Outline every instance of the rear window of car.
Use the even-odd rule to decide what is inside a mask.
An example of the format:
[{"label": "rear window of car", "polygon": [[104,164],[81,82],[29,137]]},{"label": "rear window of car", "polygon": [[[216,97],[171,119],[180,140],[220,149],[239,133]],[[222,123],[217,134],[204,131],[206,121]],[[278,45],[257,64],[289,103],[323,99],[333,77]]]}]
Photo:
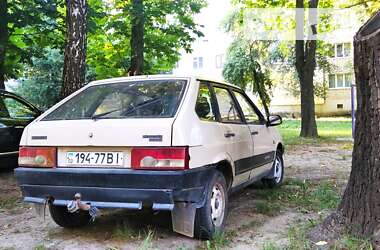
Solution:
[{"label": "rear window of car", "polygon": [[173,117],[177,110],[186,86],[186,80],[177,80],[171,79],[169,80],[157,80],[131,81],[119,83],[97,85],[89,87],[67,101],[45,117],[43,120],[67,120],[90,119],[107,119],[130,118],[166,118]]}]

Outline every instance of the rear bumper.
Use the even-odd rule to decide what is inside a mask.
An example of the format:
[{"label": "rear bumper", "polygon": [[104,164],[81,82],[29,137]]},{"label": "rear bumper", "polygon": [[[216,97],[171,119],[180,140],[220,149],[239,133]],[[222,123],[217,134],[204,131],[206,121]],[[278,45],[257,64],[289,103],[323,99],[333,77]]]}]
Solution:
[{"label": "rear bumper", "polygon": [[75,193],[81,193],[83,201],[99,208],[117,208],[140,209],[145,206],[151,207],[155,210],[173,210],[175,202],[190,202],[202,206],[205,196],[205,185],[212,171],[212,167],[204,167],[195,169],[183,171],[145,171],[126,169],[62,168],[47,169],[25,168],[19,168],[15,169],[15,175],[21,187],[25,202],[40,203],[44,203],[47,198],[52,198],[54,205],[67,205],[69,201],[73,199]]}]

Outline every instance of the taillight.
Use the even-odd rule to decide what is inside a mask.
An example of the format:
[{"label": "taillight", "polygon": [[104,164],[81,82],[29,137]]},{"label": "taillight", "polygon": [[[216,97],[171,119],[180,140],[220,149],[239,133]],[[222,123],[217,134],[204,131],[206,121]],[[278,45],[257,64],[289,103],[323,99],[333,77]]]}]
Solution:
[{"label": "taillight", "polygon": [[153,147],[151,148],[133,148],[131,154],[131,167],[134,169],[162,170],[179,170],[188,169],[189,165],[189,156],[187,147],[159,147],[155,148]]},{"label": "taillight", "polygon": [[56,167],[56,153],[57,151],[55,147],[20,147],[19,152],[19,161],[18,159],[19,166],[28,167],[44,167],[49,168]]}]

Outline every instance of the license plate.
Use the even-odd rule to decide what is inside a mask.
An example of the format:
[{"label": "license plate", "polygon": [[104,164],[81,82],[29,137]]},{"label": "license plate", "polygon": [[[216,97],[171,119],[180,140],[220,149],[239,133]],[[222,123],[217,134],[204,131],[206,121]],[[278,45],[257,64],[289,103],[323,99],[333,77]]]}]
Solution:
[{"label": "license plate", "polygon": [[86,166],[122,166],[124,161],[123,153],[121,152],[67,152],[66,157],[66,161],[67,165]]}]

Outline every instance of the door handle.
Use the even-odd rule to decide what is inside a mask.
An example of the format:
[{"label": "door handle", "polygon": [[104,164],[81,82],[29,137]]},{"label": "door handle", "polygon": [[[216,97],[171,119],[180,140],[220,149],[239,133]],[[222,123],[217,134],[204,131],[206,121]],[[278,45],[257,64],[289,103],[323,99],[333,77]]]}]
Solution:
[{"label": "door handle", "polygon": [[227,138],[234,137],[235,135],[235,133],[227,132],[229,133],[226,133],[223,135]]},{"label": "door handle", "polygon": [[251,132],[251,135],[258,135],[260,133],[258,131],[255,131]]}]

